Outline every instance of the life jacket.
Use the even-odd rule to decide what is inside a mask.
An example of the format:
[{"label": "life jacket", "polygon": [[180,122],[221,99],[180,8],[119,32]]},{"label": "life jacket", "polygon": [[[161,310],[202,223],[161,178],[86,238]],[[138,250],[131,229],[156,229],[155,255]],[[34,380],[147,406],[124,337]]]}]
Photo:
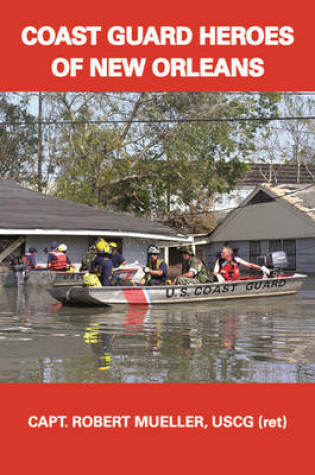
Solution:
[{"label": "life jacket", "polygon": [[152,270],[159,270],[160,266],[164,261],[161,259],[156,259],[158,260],[154,263],[150,260],[148,264],[148,267]]},{"label": "life jacket", "polygon": [[83,277],[83,283],[85,286],[96,287],[102,287],[102,285],[97,275],[95,274],[89,273],[85,273]]},{"label": "life jacket", "polygon": [[34,267],[31,261],[28,260],[28,256],[31,254],[27,254],[22,257],[22,261],[28,266]]},{"label": "life jacket", "polygon": [[[156,262],[152,262],[151,259],[148,263],[148,267],[153,270],[160,270],[160,265],[165,262],[165,261],[161,259],[157,259],[157,261]],[[154,276],[151,278],[164,280],[168,277],[164,275],[164,273],[163,272],[162,276]]]},{"label": "life jacket", "polygon": [[50,265],[50,269],[53,271],[57,271],[66,270],[68,266],[67,262],[67,258],[66,255],[62,252],[57,251],[52,253],[56,258],[57,259],[51,260]]},{"label": "life jacket", "polygon": [[220,269],[220,273],[225,280],[235,280],[239,278],[240,276],[240,270],[237,264],[234,260],[232,260],[228,262],[222,259],[219,260]]}]

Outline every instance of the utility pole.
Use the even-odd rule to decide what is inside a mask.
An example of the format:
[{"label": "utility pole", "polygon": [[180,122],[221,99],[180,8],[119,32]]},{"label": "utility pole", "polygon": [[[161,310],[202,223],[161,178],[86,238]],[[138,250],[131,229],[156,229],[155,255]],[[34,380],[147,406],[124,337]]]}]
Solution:
[{"label": "utility pole", "polygon": [[297,184],[300,184],[300,180],[301,166],[300,160],[298,152],[298,148],[297,145],[294,145],[294,152],[296,167],[297,172],[296,174],[296,178]]},{"label": "utility pole", "polygon": [[37,174],[37,183],[38,191],[41,192],[43,187],[42,184],[42,175],[43,153],[43,149],[42,128],[42,107],[43,99],[42,92],[39,92],[38,95],[38,153]]}]

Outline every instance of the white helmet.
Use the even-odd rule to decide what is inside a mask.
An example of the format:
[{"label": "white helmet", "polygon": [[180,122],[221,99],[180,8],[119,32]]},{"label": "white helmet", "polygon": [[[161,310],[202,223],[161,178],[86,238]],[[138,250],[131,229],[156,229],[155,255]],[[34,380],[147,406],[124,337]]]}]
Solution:
[{"label": "white helmet", "polygon": [[66,252],[67,250],[67,245],[63,244],[60,244],[58,248],[58,251],[61,252]]},{"label": "white helmet", "polygon": [[160,254],[160,252],[159,248],[155,245],[150,245],[147,251],[148,254]]}]

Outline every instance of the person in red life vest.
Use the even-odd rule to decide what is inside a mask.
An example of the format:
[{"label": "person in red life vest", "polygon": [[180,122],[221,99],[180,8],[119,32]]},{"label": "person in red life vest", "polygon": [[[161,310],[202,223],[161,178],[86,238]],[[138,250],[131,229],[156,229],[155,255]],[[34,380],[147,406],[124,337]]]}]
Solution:
[{"label": "person in red life vest", "polygon": [[37,259],[36,255],[37,253],[37,249],[33,247],[29,247],[29,252],[25,254],[22,258],[22,260],[25,264],[27,269],[30,270],[35,269],[37,266]]},{"label": "person in red life vest", "polygon": [[64,252],[59,251],[57,242],[53,241],[50,245],[51,249],[51,251],[49,255],[48,256],[47,267],[52,271],[60,272],[64,272],[67,271],[68,266],[67,262],[67,258]]},{"label": "person in red life vest", "polygon": [[50,246],[51,250],[49,254],[48,255],[47,262],[47,266],[49,269],[52,258],[54,258],[56,252],[58,252],[58,243],[55,241],[54,241],[50,243]]},{"label": "person in red life vest", "polygon": [[73,270],[75,267],[72,263],[70,258],[67,254],[68,246],[64,244],[60,244],[58,247],[58,252],[61,252],[65,254],[67,262],[67,268],[68,270],[72,268]]},{"label": "person in red life vest", "polygon": [[241,265],[245,267],[258,270],[265,274],[269,275],[271,271],[264,266],[260,266],[246,261],[238,257],[234,256],[232,247],[223,247],[221,251],[221,257],[216,260],[213,272],[213,276],[220,282],[231,280],[237,280],[240,276],[240,270],[239,266]]}]

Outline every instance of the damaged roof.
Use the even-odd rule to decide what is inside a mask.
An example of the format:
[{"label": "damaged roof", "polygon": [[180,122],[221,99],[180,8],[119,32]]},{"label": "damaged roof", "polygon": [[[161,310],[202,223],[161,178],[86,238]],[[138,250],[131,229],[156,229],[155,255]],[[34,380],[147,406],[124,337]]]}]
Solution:
[{"label": "damaged roof", "polygon": [[12,180],[0,178],[0,226],[1,234],[10,233],[14,230],[40,230],[47,231],[52,230],[73,231],[77,234],[99,231],[109,232],[114,235],[140,235],[160,239],[184,241],[190,239],[175,230],[159,223],[128,215],[117,213],[72,202],[51,196],[26,188]]},{"label": "damaged roof", "polygon": [[281,198],[293,206],[301,211],[309,217],[315,221],[315,183],[313,183],[308,185],[304,184],[285,184],[276,186],[272,186],[265,184],[262,186],[278,197]]}]

